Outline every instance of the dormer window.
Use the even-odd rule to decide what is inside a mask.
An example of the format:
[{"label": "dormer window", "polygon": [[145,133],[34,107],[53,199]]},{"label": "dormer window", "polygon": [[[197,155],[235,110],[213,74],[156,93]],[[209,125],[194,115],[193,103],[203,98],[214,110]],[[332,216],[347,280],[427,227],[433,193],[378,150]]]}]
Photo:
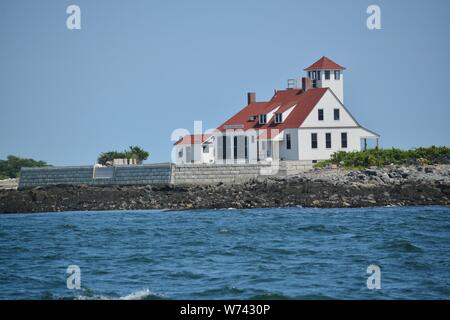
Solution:
[{"label": "dormer window", "polygon": [[276,113],[275,116],[275,123],[278,124],[283,122],[283,114],[281,113]]},{"label": "dormer window", "polygon": [[260,114],[259,117],[259,124],[266,124],[267,122],[267,115],[265,114]]},{"label": "dormer window", "polygon": [[255,121],[257,118],[257,116],[255,115],[251,115],[253,116],[250,116],[249,120],[251,121]]}]

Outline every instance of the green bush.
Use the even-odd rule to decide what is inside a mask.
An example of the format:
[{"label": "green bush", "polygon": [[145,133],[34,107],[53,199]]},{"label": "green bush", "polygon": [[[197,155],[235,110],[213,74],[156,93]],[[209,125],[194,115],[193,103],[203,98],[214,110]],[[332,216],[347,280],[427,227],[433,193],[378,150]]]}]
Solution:
[{"label": "green bush", "polygon": [[139,162],[141,162],[145,160],[149,157],[149,153],[139,147],[135,146],[130,146],[129,149],[122,152],[114,151],[107,152],[101,153],[97,160],[99,164],[105,165],[109,162],[113,162],[114,159],[135,159]]},{"label": "green bush", "polygon": [[0,160],[0,179],[15,178],[19,177],[21,168],[24,167],[43,167],[49,165],[43,161],[37,161],[32,159],[28,159],[17,157],[18,156],[9,155],[6,160]]},{"label": "green bush", "polygon": [[317,164],[316,167],[325,167],[332,164],[348,168],[364,168],[374,166],[378,166],[379,167],[392,164],[397,165],[408,165],[445,164],[450,164],[450,148],[446,147],[439,147],[433,146],[428,148],[419,148],[408,150],[403,150],[395,148],[389,149],[381,149],[377,148],[356,152],[346,152],[340,151],[333,154],[330,160],[322,161]]}]

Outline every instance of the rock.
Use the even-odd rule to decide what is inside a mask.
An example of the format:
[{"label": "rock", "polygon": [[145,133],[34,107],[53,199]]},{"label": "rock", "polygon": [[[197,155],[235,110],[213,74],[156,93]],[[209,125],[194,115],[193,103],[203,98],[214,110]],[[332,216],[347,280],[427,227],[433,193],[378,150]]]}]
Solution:
[{"label": "rock", "polygon": [[365,170],[364,173],[370,176],[377,176],[377,174],[378,174],[376,170]]},{"label": "rock", "polygon": [[433,168],[429,167],[426,167],[425,169],[425,173],[433,173],[434,172]]}]

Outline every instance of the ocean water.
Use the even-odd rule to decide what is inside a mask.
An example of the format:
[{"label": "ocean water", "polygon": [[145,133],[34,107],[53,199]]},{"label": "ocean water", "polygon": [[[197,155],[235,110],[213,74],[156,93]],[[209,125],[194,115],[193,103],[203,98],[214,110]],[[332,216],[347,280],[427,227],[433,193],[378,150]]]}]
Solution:
[{"label": "ocean water", "polygon": [[[391,207],[387,208],[343,209],[277,209],[162,211],[83,212],[0,215],[0,299],[450,299],[450,207]],[[381,270],[381,290],[367,289],[367,266],[377,264]],[[67,289],[68,265],[78,265],[81,271],[79,289]]]}]

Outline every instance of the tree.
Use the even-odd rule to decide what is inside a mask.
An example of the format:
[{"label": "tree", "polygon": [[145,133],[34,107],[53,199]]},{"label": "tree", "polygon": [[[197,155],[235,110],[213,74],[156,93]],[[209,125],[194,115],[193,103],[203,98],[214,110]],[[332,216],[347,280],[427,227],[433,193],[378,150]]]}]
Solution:
[{"label": "tree", "polygon": [[128,151],[124,152],[126,153],[128,158],[133,158],[137,160],[138,162],[142,162],[148,158],[150,153],[137,146],[130,146]]},{"label": "tree", "polygon": [[12,155],[8,155],[6,160],[0,160],[0,177],[7,178],[15,178],[19,177],[21,168],[24,167],[39,167],[48,166],[47,162],[42,161],[38,161],[33,159],[22,158]]},{"label": "tree", "polygon": [[114,151],[112,151],[101,153],[97,160],[98,163],[103,165],[107,165],[108,163],[112,163],[114,159],[136,159],[139,163],[145,160],[149,157],[149,153],[141,148],[137,146],[130,146],[129,149],[122,152]]}]

